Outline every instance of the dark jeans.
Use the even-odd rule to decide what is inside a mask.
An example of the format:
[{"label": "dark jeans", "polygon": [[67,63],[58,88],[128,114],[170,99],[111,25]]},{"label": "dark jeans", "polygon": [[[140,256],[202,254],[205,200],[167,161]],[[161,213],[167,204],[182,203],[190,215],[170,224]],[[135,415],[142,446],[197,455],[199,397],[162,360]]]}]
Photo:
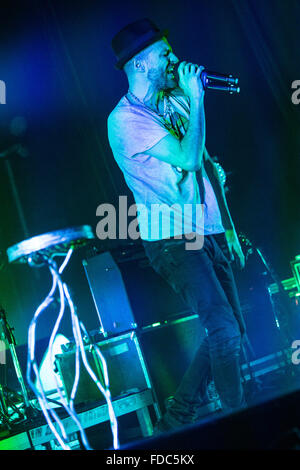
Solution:
[{"label": "dark jeans", "polygon": [[168,410],[166,415],[171,426],[191,422],[196,419],[197,410],[205,399],[207,384],[213,379],[224,410],[229,411],[245,406],[241,383],[239,359],[241,346],[241,335],[245,330],[236,286],[230,264],[221,249],[214,235],[204,236],[204,246],[199,250],[186,250],[185,239],[169,239],[152,242],[144,242],[145,250],[152,266],[173,288],[180,295],[193,312],[198,313],[201,323],[206,330],[206,336],[200,345],[174,396],[173,403]]}]

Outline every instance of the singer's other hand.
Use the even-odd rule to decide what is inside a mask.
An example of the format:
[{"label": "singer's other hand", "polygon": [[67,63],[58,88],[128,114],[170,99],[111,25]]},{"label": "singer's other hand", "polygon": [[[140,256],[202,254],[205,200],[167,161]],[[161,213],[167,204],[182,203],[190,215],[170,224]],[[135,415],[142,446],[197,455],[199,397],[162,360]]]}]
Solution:
[{"label": "singer's other hand", "polygon": [[204,89],[202,81],[200,77],[201,73],[205,67],[196,65],[197,64],[188,63],[183,61],[178,68],[179,84],[180,87],[184,92],[191,100],[196,99],[194,100],[199,100],[203,99],[204,93]]}]

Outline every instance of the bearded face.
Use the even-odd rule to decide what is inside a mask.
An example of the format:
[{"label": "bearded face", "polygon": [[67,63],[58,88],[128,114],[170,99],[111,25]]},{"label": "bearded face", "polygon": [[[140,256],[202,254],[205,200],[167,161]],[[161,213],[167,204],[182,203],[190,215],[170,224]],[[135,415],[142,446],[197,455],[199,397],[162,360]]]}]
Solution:
[{"label": "bearded face", "polygon": [[177,85],[172,72],[172,67],[169,63],[167,67],[163,66],[153,68],[148,71],[148,78],[151,83],[152,83],[154,88],[160,91],[175,88]]},{"label": "bearded face", "polygon": [[162,40],[158,41],[155,45],[149,58],[148,66],[149,65],[147,77],[150,82],[152,83],[154,88],[160,91],[175,88],[177,84],[173,74],[173,68],[174,64],[178,62],[178,59],[172,51],[172,49],[167,40],[164,37]]}]

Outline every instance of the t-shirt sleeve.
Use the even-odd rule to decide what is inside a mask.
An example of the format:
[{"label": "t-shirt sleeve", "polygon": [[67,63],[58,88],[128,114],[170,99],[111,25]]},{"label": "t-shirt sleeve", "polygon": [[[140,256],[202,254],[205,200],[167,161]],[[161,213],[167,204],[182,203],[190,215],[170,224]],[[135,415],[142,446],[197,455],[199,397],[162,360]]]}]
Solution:
[{"label": "t-shirt sleeve", "polygon": [[148,112],[128,110],[122,110],[111,114],[108,119],[108,137],[111,148],[117,161],[124,158],[136,158],[145,152],[156,144],[163,138],[169,134],[169,132],[160,121],[158,117],[157,119]]}]

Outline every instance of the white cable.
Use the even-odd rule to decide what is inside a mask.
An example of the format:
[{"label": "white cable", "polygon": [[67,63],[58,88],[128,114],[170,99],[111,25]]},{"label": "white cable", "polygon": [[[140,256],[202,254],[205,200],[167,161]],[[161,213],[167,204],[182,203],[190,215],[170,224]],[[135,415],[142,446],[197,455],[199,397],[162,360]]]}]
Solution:
[{"label": "white cable", "polygon": [[92,379],[95,383],[98,388],[104,396],[108,407],[109,416],[112,430],[113,440],[113,445],[115,449],[119,449],[118,432],[118,428],[117,421],[112,404],[110,392],[109,389],[105,390],[101,383],[90,366],[86,355],[82,337],[81,330],[78,318],[71,298],[66,284],[63,284],[64,289],[67,300],[69,304],[72,319],[72,323],[74,326],[74,336],[78,342],[84,366]]},{"label": "white cable", "polygon": [[[109,388],[109,378],[106,361],[98,346],[93,343],[93,348],[100,359],[104,376],[105,390],[99,381],[96,381],[99,383],[98,387],[102,392],[105,396],[106,402],[107,402],[110,420],[114,442],[114,448],[119,448],[118,435],[118,429],[117,420],[114,411],[112,403],[111,394]],[[84,333],[87,335],[86,329],[81,321],[80,326]]]},{"label": "white cable", "polygon": [[[39,317],[42,313],[53,301],[53,295],[56,289],[57,285],[57,280],[53,277],[52,287],[49,293],[45,299],[36,311],[31,322],[29,327],[28,338],[28,349],[27,372],[27,380],[32,389],[37,397],[41,408],[47,422],[51,430],[57,439],[60,444],[65,450],[69,450],[69,446],[64,443],[52,422],[47,409],[47,401],[40,378],[39,373],[38,367],[35,358],[35,336],[36,324]],[[31,379],[32,368],[38,383],[40,390],[37,389],[34,383]]]},{"label": "white cable", "polygon": [[[52,332],[49,343],[49,348],[51,361],[52,365],[54,363],[53,350],[53,344],[60,324],[64,313],[65,307],[65,299],[64,295],[63,284],[57,272],[52,268],[50,268],[53,276],[57,277],[58,281],[57,282],[60,294],[60,303],[61,307],[59,316]],[[85,432],[75,411],[74,408],[69,405],[66,400],[62,393],[55,372],[54,374],[54,378],[56,385],[56,390],[61,400],[62,405],[68,413],[76,423],[78,427],[84,444],[86,449],[90,451],[90,448]],[[79,375],[76,386],[77,387],[79,379]]]},{"label": "white cable", "polygon": [[65,259],[60,267],[58,272],[60,273],[58,274],[62,274],[62,273],[68,263],[71,256],[74,250],[75,249],[71,248],[68,251],[68,252],[65,258]]},{"label": "white cable", "polygon": [[[65,442],[68,438],[62,422],[53,409],[49,408],[49,402],[46,396],[39,374],[39,370],[35,358],[35,333],[37,321],[39,317],[42,313],[54,300],[53,296],[58,286],[60,297],[60,311],[49,343],[50,355],[51,361],[53,358],[53,345],[54,339],[65,310],[65,300],[63,287],[59,275],[54,268],[53,265],[49,267],[53,280],[52,287],[46,298],[38,308],[35,313],[29,328],[28,339],[29,349],[27,367],[27,380],[32,389],[37,397],[38,401],[48,425],[61,446],[65,450],[70,450],[70,448]],[[83,441],[88,451],[90,448],[83,429],[75,411],[69,407],[61,392],[56,376],[54,375],[57,391],[62,401],[62,405],[78,426]],[[33,369],[39,388],[39,390],[31,379],[32,368]],[[72,250],[67,253],[68,261],[72,253]],[[56,429],[55,424],[59,427],[60,433]],[[66,267],[65,261],[62,266]]]},{"label": "white cable", "polygon": [[[119,448],[117,420],[113,408],[109,386],[109,382],[106,362],[98,347],[94,345],[95,350],[101,362],[104,373],[105,389],[91,368],[87,359],[81,333],[81,329],[86,332],[83,324],[79,322],[67,285],[61,281],[60,275],[65,268],[74,250],[71,248],[65,256],[65,258],[58,271],[55,263],[52,259],[56,256],[62,256],[61,253],[53,254],[51,262],[48,266],[53,279],[51,290],[45,299],[36,311],[29,327],[28,340],[27,381],[37,397],[40,406],[46,420],[52,432],[61,446],[65,450],[71,450],[67,442],[68,436],[62,422],[56,413],[49,405],[39,374],[39,369],[35,357],[35,333],[38,320],[42,313],[54,301],[54,294],[57,289],[59,290],[60,304],[60,309],[49,342],[49,347],[51,364],[54,363],[53,351],[54,341],[63,317],[65,309],[65,298],[70,309],[72,326],[76,349],[75,354],[75,376],[70,398],[69,405],[63,395],[55,373],[53,372],[57,391],[61,400],[61,404],[75,422],[79,429],[82,439],[83,444],[87,450],[91,449],[80,421],[74,408],[74,400],[76,395],[80,374],[80,365],[79,361],[81,356],[85,367],[90,376],[104,396],[107,403],[113,438],[113,444],[115,449]],[[38,389],[31,378],[33,371],[38,385]]]}]

